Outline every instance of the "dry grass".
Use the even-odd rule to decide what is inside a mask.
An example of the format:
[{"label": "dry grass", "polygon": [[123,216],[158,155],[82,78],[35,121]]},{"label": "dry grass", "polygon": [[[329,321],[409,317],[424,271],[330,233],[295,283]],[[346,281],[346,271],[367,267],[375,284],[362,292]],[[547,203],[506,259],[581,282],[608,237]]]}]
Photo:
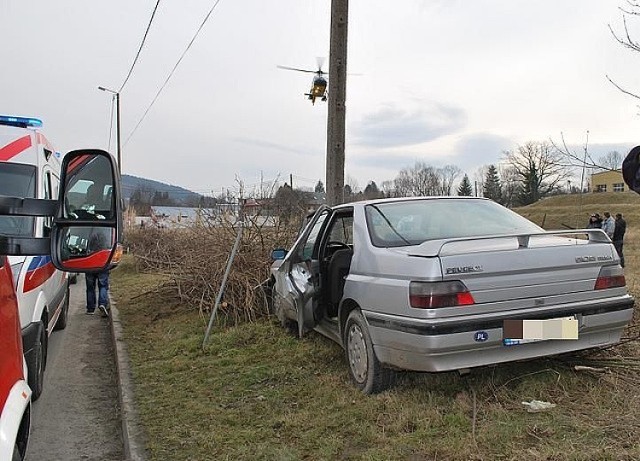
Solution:
[{"label": "dry grass", "polygon": [[[186,303],[163,289],[155,291],[171,274],[141,273],[130,256],[113,275],[113,291],[123,319],[125,336],[133,364],[137,391],[137,402],[148,434],[151,460],[551,460],[640,460],[640,418],[637,411],[640,401],[640,349],[637,339],[639,317],[625,334],[629,341],[613,348],[547,359],[482,368],[463,378],[456,373],[427,374],[403,373],[394,389],[376,396],[364,396],[351,385],[340,347],[314,333],[302,340],[292,338],[270,319],[215,330],[206,349],[201,348],[206,321],[198,312],[199,303]],[[626,242],[626,277],[632,292],[640,297],[637,235],[640,221],[640,207],[631,203],[588,203],[582,212],[554,198],[518,211],[531,216],[547,215],[548,223],[561,222],[568,217],[599,211],[624,212],[629,227]],[[558,406],[544,413],[527,413],[521,402],[534,399],[553,402]],[[576,364],[605,368],[605,372],[575,371]],[[640,203],[640,197],[628,196],[629,201]]]}]

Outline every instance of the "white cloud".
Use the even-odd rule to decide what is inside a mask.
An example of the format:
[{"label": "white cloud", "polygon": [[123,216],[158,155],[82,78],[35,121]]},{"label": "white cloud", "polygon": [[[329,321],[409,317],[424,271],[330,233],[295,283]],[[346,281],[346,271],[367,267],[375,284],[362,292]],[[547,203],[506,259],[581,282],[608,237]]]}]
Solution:
[{"label": "white cloud", "polygon": [[431,141],[464,128],[466,117],[464,111],[457,107],[434,103],[429,104],[425,102],[420,109],[409,110],[397,107],[394,103],[383,107],[375,112],[365,115],[360,122],[355,124],[352,130],[356,143],[371,147],[384,147],[413,145]]}]

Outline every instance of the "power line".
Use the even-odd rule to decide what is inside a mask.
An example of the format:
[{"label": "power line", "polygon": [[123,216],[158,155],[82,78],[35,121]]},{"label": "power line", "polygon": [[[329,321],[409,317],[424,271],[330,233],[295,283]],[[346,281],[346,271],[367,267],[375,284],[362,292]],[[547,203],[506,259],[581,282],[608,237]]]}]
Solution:
[{"label": "power line", "polygon": [[150,19],[136,55],[134,60],[128,73],[118,92],[119,93],[121,92],[128,81],[137,62],[145,42],[152,23],[158,7],[160,0],[157,1]]},{"label": "power line", "polygon": [[163,90],[186,54],[192,45],[214,10],[218,4],[219,4],[220,0],[216,0],[214,4],[205,17],[203,21],[197,30],[195,34],[178,60],[172,70],[163,84],[160,88],[149,106],[145,111],[143,115],[127,138],[124,143],[125,146],[136,131]]}]

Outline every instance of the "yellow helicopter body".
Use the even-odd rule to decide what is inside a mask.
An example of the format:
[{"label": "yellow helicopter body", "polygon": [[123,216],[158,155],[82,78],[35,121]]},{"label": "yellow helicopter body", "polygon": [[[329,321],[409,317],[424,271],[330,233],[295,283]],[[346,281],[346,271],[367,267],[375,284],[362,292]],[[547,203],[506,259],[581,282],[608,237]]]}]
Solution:
[{"label": "yellow helicopter body", "polygon": [[314,105],[316,99],[319,98],[323,101],[327,101],[327,89],[328,83],[324,75],[328,74],[321,69],[321,63],[319,59],[318,66],[318,70],[314,70],[302,69],[285,66],[277,66],[278,68],[295,71],[316,74],[313,79],[311,88],[308,93],[304,94]]},{"label": "yellow helicopter body", "polygon": [[327,100],[327,80],[320,76],[318,76],[313,78],[312,86],[310,92],[305,94],[312,102],[314,105],[316,98],[320,98],[323,102]]}]

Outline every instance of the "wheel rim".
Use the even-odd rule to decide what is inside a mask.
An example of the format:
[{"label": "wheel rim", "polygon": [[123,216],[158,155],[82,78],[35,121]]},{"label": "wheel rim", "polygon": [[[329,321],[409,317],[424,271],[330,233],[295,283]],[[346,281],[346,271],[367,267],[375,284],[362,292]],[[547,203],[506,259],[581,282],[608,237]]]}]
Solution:
[{"label": "wheel rim", "polygon": [[357,324],[352,324],[349,330],[348,337],[348,356],[350,368],[356,381],[360,383],[365,382],[367,377],[368,362],[366,344],[362,330]]}]

